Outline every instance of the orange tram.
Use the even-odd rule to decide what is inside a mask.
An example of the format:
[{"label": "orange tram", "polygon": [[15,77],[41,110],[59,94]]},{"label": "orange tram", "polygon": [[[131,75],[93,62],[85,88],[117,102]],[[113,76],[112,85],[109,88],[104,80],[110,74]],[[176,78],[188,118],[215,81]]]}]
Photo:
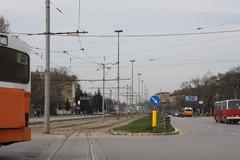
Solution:
[{"label": "orange tram", "polygon": [[30,104],[31,87],[30,72],[30,68],[29,47],[26,43],[14,36],[0,34],[0,146],[6,145],[18,142],[28,141],[31,140],[31,130],[28,126],[29,122]]}]

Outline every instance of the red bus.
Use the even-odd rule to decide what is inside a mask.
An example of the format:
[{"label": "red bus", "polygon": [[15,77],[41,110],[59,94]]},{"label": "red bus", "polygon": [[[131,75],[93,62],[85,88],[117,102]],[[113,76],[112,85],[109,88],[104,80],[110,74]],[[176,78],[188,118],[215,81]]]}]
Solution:
[{"label": "red bus", "polygon": [[29,120],[31,87],[30,74],[30,68],[29,47],[27,44],[16,37],[0,34],[0,146],[18,142],[27,141],[31,140],[31,131],[28,126]]},{"label": "red bus", "polygon": [[227,100],[216,102],[215,104],[214,113],[214,117],[216,121],[216,122],[220,122],[236,124],[240,121],[240,99],[229,99],[231,100]]}]

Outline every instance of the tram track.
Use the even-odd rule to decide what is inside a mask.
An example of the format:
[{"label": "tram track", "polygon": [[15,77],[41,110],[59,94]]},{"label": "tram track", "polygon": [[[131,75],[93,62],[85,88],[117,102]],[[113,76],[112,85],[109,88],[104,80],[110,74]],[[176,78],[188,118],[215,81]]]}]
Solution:
[{"label": "tram track", "polygon": [[[101,137],[101,133],[106,133],[106,130],[109,133],[110,128],[123,124],[126,124],[126,122],[129,122],[137,118],[132,118],[132,119],[124,117],[118,121],[115,117],[109,117],[104,119],[106,120],[103,122],[99,119],[82,121],[81,123],[75,121],[73,122],[68,122],[66,123],[60,122],[64,124],[58,124],[51,129],[51,133],[64,136],[55,144],[49,144],[50,149],[48,155],[43,159],[48,160],[61,160],[66,158],[65,155],[69,148],[72,148],[72,153],[74,153],[71,158],[75,159],[92,160],[110,160],[109,156],[100,142],[102,142],[98,139],[100,135]],[[27,158],[34,159],[42,157],[45,151],[44,152],[44,148],[39,155],[27,155]],[[82,148],[79,150],[76,148]]]},{"label": "tram track", "polygon": [[93,146],[93,144],[91,138],[91,133],[90,132],[86,132],[86,138],[88,143],[90,156],[90,160],[96,160],[94,151]]},{"label": "tram track", "polygon": [[95,142],[96,140],[96,145],[97,143],[102,152],[105,158],[105,160],[110,160],[110,158],[106,151],[104,149],[102,145],[96,137]]},{"label": "tram track", "polygon": [[68,140],[74,133],[73,131],[71,134],[67,135],[65,135],[65,137],[61,144],[57,147],[57,149],[45,160],[57,160],[57,155],[59,152],[63,147]]},{"label": "tram track", "polygon": [[[106,117],[103,123],[101,119],[101,118],[90,119],[82,121],[76,120],[63,122],[59,122],[51,124],[51,134],[55,134],[62,135],[69,133],[72,131],[76,132],[80,132],[80,133],[76,133],[79,135],[81,132],[89,131],[89,130],[94,131],[100,131],[100,132],[104,131],[105,133],[109,133],[108,130],[112,127],[117,126],[118,124],[127,122],[132,120],[136,118],[131,118],[122,117],[122,119],[120,120],[118,120],[114,117]],[[42,125],[35,125],[31,126],[32,130],[34,133],[38,133],[42,131],[43,127]]]},{"label": "tram track", "polygon": [[[51,125],[51,130],[53,131],[59,129],[65,129],[75,127],[83,127],[88,125],[91,124],[97,123],[101,121],[101,118],[95,118],[93,119],[76,120],[61,121],[59,122],[52,122]],[[34,124],[29,127],[31,127],[33,132],[39,132],[43,129],[43,125],[41,124]],[[111,119],[111,117],[107,117],[106,120]]]},{"label": "tram track", "polygon": [[[109,156],[108,155],[105,150],[104,150],[102,145],[100,143],[97,138],[95,138],[93,139],[91,135],[91,132],[86,132],[86,136],[89,148],[90,158],[90,160],[98,160],[101,156],[101,160],[110,160]],[[95,149],[98,148],[100,151],[100,153],[97,153]],[[97,155],[100,154],[102,155]]]},{"label": "tram track", "polygon": [[[100,160],[99,158],[101,157],[101,160],[105,160],[110,160],[110,159],[106,152],[103,148],[99,141],[95,136],[93,139],[91,132],[92,131],[86,131],[81,133],[85,133],[85,142],[87,145],[88,149],[88,153],[86,157],[86,160]],[[64,150],[65,145],[68,141],[71,138],[75,138],[78,136],[74,137],[74,136],[76,132],[72,132],[71,134],[65,135],[65,137],[59,145],[45,160],[57,160],[62,158],[58,157],[61,152],[61,150]],[[102,152],[96,152],[96,149],[99,149],[97,150]],[[103,159],[102,158],[103,156],[105,158]],[[80,154],[84,154],[86,153],[82,153]],[[84,145],[83,143],[82,145]]]}]

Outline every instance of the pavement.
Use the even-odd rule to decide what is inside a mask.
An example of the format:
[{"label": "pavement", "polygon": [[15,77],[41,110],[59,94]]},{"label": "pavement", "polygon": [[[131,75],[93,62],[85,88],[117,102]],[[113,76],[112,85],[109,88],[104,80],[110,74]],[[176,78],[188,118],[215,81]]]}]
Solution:
[{"label": "pavement", "polygon": [[162,136],[115,136],[104,133],[91,133],[91,131],[79,133],[78,134],[74,133],[69,135],[54,135],[34,134],[32,142],[21,143],[15,144],[0,148],[0,160],[41,160],[51,160],[49,159],[64,160],[126,160],[195,160],[240,160],[240,125],[236,125],[215,123],[212,117],[191,117],[193,118],[171,117],[173,125],[181,130],[180,135]]}]

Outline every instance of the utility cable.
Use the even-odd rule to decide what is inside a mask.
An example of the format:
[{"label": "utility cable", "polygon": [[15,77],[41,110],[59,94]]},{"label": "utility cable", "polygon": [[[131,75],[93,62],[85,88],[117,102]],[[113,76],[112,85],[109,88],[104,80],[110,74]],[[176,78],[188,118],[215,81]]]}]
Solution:
[{"label": "utility cable", "polygon": [[54,2],[50,1],[50,4],[61,14],[72,24],[75,28],[78,28],[78,26],[73,22],[71,18],[70,18],[58,7],[54,4],[52,3]]},{"label": "utility cable", "polygon": [[[78,56],[68,53],[68,51],[62,51],[54,50],[50,50],[53,52],[57,53],[61,53],[69,56],[73,58],[76,58],[83,61],[84,62],[91,63],[92,64],[96,64],[96,63],[91,61]],[[44,50],[46,50],[41,48],[35,47],[31,47],[33,49]],[[56,55],[55,57],[57,57]]]},{"label": "utility cable", "polygon": [[99,66],[103,66],[99,63],[94,59],[86,52],[84,48],[82,48],[82,45],[80,37],[78,35],[78,40],[81,52],[82,51],[90,60],[91,58],[91,61]]},{"label": "utility cable", "polygon": [[[227,63],[240,62],[240,59],[235,59],[237,60],[227,60],[217,61],[201,62],[185,63],[176,63],[168,64],[164,63],[152,65],[136,65],[135,67],[141,68],[152,67],[168,66],[178,66],[191,65],[195,65],[206,64],[210,64],[223,63]],[[124,68],[128,69],[130,67],[128,66],[122,66],[122,68]]]},{"label": "utility cable", "polygon": [[[169,37],[186,36],[204,35],[222,34],[227,33],[233,33],[240,32],[240,29],[236,29],[234,30],[228,30],[212,31],[198,32],[180,33],[158,34],[136,34],[120,35],[120,37],[132,38],[137,37]],[[82,32],[76,31],[72,31],[68,32],[53,32],[49,33],[50,35],[55,36],[79,36],[80,33],[84,33]],[[107,35],[101,34],[103,35],[81,35],[81,37],[98,38],[110,38],[117,37],[117,35]],[[35,33],[25,33],[15,32],[11,32],[11,34],[18,35],[32,36],[37,35],[45,35],[47,34],[43,32]],[[87,33],[88,32],[83,32],[85,33]]]}]

